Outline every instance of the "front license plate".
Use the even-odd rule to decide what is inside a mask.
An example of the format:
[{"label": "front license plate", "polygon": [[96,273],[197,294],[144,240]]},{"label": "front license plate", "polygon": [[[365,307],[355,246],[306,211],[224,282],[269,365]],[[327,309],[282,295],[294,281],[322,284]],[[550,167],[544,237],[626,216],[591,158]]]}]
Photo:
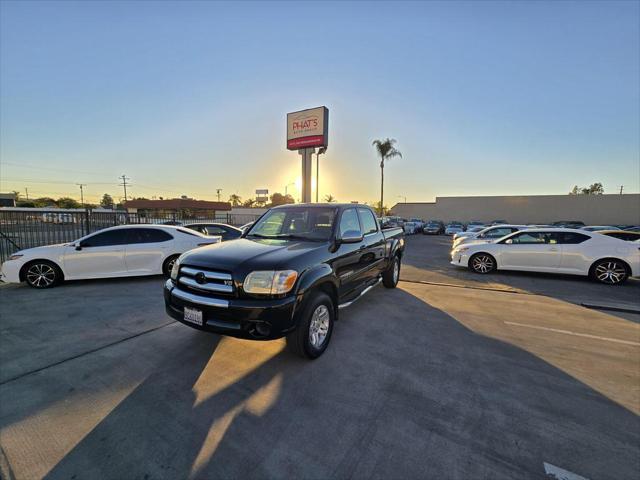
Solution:
[{"label": "front license plate", "polygon": [[195,324],[199,326],[203,326],[203,312],[200,310],[188,307],[184,307],[184,321]]}]

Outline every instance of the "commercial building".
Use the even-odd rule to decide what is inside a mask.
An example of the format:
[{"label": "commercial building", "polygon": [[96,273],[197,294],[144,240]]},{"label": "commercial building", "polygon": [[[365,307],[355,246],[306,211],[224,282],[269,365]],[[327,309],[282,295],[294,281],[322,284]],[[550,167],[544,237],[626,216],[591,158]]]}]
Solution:
[{"label": "commercial building", "polygon": [[405,218],[436,219],[446,221],[455,220],[465,222],[474,220],[488,222],[495,220],[505,220],[512,223],[534,223],[547,224],[555,221],[578,220],[590,225],[640,225],[640,194],[606,195],[546,195],[524,196],[482,196],[460,197],[436,197],[435,202],[421,202],[399,203],[391,207],[392,214]]},{"label": "commercial building", "polygon": [[14,193],[0,193],[0,207],[15,207],[16,205],[16,194]]},{"label": "commercial building", "polygon": [[231,208],[231,204],[227,202],[208,201],[185,198],[178,198],[174,199],[150,200],[145,199],[131,200],[124,203],[124,206],[129,213],[136,213],[143,217],[157,218],[174,216],[182,218],[199,217],[215,217],[230,212]]}]

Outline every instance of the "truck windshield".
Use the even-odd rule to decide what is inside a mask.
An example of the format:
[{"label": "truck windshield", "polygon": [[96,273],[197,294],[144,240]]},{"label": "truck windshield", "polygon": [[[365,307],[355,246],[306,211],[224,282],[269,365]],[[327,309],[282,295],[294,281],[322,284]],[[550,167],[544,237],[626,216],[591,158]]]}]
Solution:
[{"label": "truck windshield", "polygon": [[268,212],[258,220],[248,233],[247,237],[279,239],[297,239],[315,241],[325,241],[330,239],[333,229],[337,209],[332,207],[314,207],[308,208],[292,207],[274,209]]}]

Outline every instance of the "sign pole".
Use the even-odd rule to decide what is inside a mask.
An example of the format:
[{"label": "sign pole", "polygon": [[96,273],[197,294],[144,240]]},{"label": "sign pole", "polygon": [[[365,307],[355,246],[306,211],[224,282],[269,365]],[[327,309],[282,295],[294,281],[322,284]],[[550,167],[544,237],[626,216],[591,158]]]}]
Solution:
[{"label": "sign pole", "polygon": [[306,148],[298,150],[298,152],[302,158],[302,203],[311,203],[312,171],[312,155],[316,150],[313,148]]}]

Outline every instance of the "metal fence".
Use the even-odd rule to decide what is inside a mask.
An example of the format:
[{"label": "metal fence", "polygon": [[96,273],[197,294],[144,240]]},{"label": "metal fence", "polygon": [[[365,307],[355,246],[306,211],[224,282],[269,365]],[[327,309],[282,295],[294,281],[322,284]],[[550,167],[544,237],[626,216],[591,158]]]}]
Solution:
[{"label": "metal fence", "polygon": [[19,250],[40,246],[71,242],[81,237],[102,229],[113,226],[131,224],[161,224],[169,222],[176,224],[184,224],[207,221],[223,223],[239,226],[255,221],[260,215],[246,214],[221,214],[205,216],[199,215],[186,216],[177,213],[151,217],[146,215],[121,211],[97,211],[89,209],[84,210],[42,209],[0,209],[0,262],[4,261],[13,253]]}]

